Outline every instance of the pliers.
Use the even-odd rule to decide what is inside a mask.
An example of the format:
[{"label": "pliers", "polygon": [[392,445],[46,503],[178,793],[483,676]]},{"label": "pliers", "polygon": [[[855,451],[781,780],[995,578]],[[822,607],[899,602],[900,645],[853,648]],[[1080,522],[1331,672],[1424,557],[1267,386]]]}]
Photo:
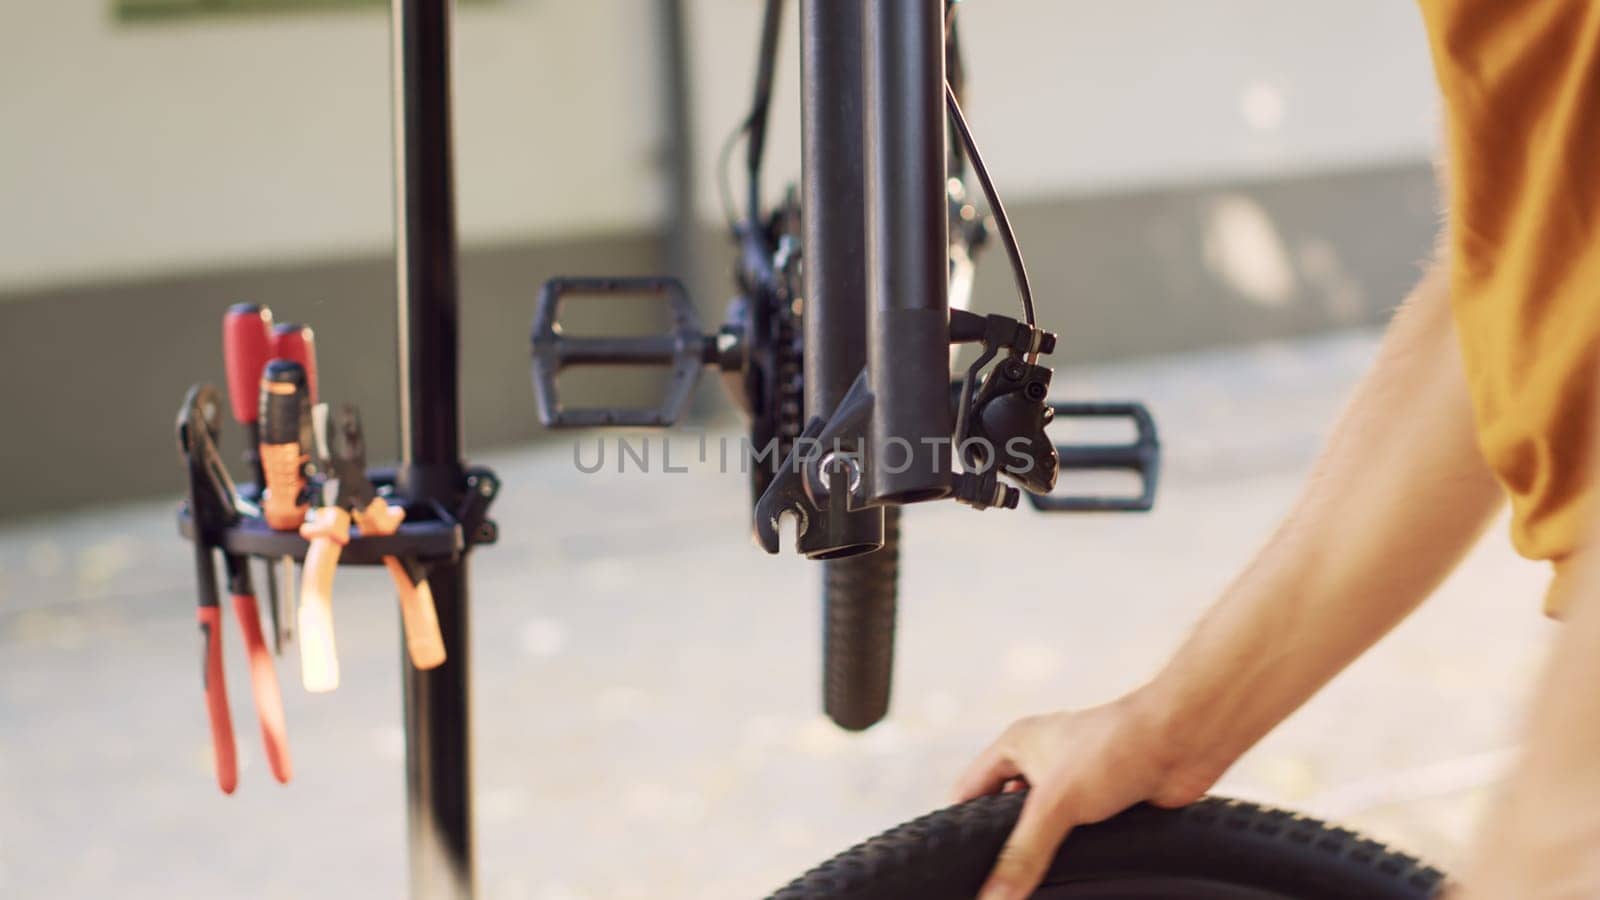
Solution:
[{"label": "pliers", "polygon": [[217,450],[222,395],[212,386],[196,385],[189,390],[177,420],[177,441],[189,474],[187,505],[193,529],[199,590],[198,620],[203,640],[202,678],[210,722],[217,780],[222,792],[231,794],[237,786],[237,759],[223,669],[221,642],[221,609],[213,550],[222,550],[233,607],[240,624],[249,660],[253,694],[270,769],[281,784],[290,781],[291,773],[284,710],[273,661],[263,638],[257,603],[245,556],[228,552],[223,545],[223,532],[239,520],[242,503]]},{"label": "pliers", "polygon": [[[332,691],[338,686],[339,674],[333,635],[332,583],[342,549],[350,540],[352,523],[366,536],[395,534],[406,515],[404,508],[390,504],[378,494],[366,474],[366,456],[363,431],[357,410],[347,403],[338,410],[337,447],[330,441],[327,404],[319,404],[313,411],[313,435],[325,480],[322,485],[322,504],[299,531],[311,543],[304,566],[299,616],[303,683],[310,692]],[[425,577],[417,577],[406,563],[392,555],[383,558],[397,589],[408,650],[413,666],[420,670],[435,668],[446,660],[433,596]]]}]

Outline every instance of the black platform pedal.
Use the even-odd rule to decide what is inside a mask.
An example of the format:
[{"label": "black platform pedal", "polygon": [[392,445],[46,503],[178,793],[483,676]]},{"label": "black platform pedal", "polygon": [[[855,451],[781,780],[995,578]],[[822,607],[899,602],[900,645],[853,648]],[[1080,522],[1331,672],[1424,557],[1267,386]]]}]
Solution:
[{"label": "black platform pedal", "polygon": [[1153,508],[1160,472],[1160,445],[1153,417],[1142,404],[1127,402],[1109,403],[1054,403],[1050,405],[1056,421],[1066,418],[1111,419],[1128,419],[1135,425],[1135,437],[1131,442],[1112,444],[1056,445],[1060,469],[1064,471],[1127,471],[1137,474],[1142,484],[1137,495],[1121,496],[1050,494],[1045,495],[1027,494],[1028,500],[1036,509],[1046,512],[1145,512]]},{"label": "black platform pedal", "polygon": [[[540,291],[532,332],[533,384],[543,425],[553,428],[620,427],[667,427],[676,423],[686,410],[703,367],[715,354],[714,340],[701,333],[695,310],[681,282],[665,277],[595,278],[558,278],[547,281]],[[560,399],[556,377],[565,369],[582,366],[668,366],[667,388],[661,405],[654,408],[618,407],[564,408]],[[632,295],[644,302],[666,302],[671,316],[671,329],[664,334],[635,336],[567,337],[557,323],[562,302],[569,297]]]}]

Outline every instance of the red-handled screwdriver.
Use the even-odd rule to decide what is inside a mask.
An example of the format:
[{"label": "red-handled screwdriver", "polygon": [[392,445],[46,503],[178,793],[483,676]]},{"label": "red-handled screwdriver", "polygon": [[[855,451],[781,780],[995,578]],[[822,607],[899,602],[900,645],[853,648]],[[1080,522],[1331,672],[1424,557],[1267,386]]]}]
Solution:
[{"label": "red-handled screwdriver", "polygon": [[310,403],[314,406],[318,401],[318,381],[314,332],[309,326],[297,323],[281,323],[271,328],[271,349],[273,358],[286,359],[299,363],[304,371]]},{"label": "red-handled screwdriver", "polygon": [[225,315],[223,325],[224,359],[230,405],[234,418],[246,431],[245,459],[249,465],[251,478],[258,488],[263,487],[265,483],[259,455],[258,404],[258,387],[263,368],[273,356],[272,317],[270,310],[257,304],[239,303],[230,307]]},{"label": "red-handled screwdriver", "polygon": [[[259,452],[259,419],[258,386],[262,371],[274,354],[274,333],[271,310],[258,304],[240,303],[228,308],[223,321],[223,350],[230,407],[234,418],[246,431],[244,456],[255,488],[255,500],[260,501],[266,484]],[[274,652],[282,653],[283,644],[292,639],[292,627],[286,627],[284,611],[292,606],[280,592],[279,574],[267,562],[266,575],[269,612],[272,622]],[[281,583],[284,591],[291,591],[294,582],[292,562]]]}]

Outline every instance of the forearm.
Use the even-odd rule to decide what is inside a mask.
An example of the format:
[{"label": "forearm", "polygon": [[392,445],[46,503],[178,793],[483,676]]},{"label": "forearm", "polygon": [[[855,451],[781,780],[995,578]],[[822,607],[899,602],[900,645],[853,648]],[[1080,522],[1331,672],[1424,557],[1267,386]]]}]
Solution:
[{"label": "forearm", "polygon": [[1499,505],[1500,492],[1476,447],[1469,399],[1451,320],[1445,275],[1430,272],[1391,325],[1374,366],[1358,388],[1291,514],[1208,614],[1157,678],[1138,694],[1160,715],[1173,716],[1172,729],[1195,779],[1214,779],[1243,752],[1409,613],[1441,581],[1478,536]]}]

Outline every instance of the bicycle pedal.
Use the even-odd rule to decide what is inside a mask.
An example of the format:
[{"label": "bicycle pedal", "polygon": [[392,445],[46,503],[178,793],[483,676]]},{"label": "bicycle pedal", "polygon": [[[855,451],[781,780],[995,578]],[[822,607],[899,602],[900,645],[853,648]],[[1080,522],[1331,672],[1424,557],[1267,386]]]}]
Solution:
[{"label": "bicycle pedal", "polygon": [[1143,404],[1128,402],[1092,403],[1054,403],[1050,405],[1055,420],[1067,418],[1092,419],[1127,419],[1136,427],[1134,440],[1124,443],[1055,445],[1061,470],[1086,471],[1123,471],[1135,473],[1140,479],[1141,488],[1138,494],[1122,496],[1053,494],[1027,495],[1034,508],[1043,512],[1145,512],[1153,508],[1160,472],[1160,443],[1153,418]]},{"label": "bicycle pedal", "polygon": [[[697,315],[683,285],[677,279],[662,277],[580,277],[551,279],[541,286],[531,336],[533,385],[542,423],[549,428],[619,427],[667,427],[676,423],[686,410],[703,366],[715,358],[715,340],[701,333]],[[592,407],[569,409],[562,404],[556,377],[566,368],[604,366],[634,367],[641,366],[668,367],[665,396],[658,407]],[[672,322],[664,334],[620,336],[564,336],[558,322],[562,303],[569,298],[633,295],[647,302],[666,302]]]}]

